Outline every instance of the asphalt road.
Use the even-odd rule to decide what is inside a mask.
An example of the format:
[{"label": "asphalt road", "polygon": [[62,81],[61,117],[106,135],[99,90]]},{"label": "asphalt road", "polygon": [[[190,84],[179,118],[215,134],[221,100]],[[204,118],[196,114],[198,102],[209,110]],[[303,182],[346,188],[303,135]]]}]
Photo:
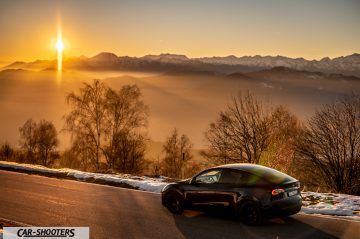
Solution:
[{"label": "asphalt road", "polygon": [[359,238],[360,232],[360,222],[304,215],[299,214],[285,219],[275,219],[266,222],[263,226],[253,227],[245,226],[221,213],[203,213],[195,211],[185,211],[183,215],[172,215],[160,204],[160,195],[158,194],[113,187],[45,177],[5,171],[0,171],[0,217],[36,226],[90,226],[90,238],[164,238],[168,239],[183,238],[194,238],[198,239],[205,238],[270,238],[274,239],[291,238]]}]

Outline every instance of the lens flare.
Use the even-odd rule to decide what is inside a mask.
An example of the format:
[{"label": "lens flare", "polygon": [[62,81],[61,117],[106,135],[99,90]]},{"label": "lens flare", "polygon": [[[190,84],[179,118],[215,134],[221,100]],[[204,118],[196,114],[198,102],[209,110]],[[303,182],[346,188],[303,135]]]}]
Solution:
[{"label": "lens flare", "polygon": [[62,39],[58,39],[57,43],[56,44],[56,48],[59,53],[62,53],[62,51],[64,47],[64,45],[62,41],[60,40]]},{"label": "lens flare", "polygon": [[64,48],[64,45],[62,41],[61,37],[58,37],[58,38],[57,42],[55,46],[57,50],[57,69],[60,73],[62,70],[62,52]]}]

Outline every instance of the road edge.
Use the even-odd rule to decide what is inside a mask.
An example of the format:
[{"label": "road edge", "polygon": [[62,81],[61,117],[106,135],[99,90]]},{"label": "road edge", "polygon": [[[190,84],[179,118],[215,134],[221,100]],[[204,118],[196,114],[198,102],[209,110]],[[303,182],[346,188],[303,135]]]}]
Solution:
[{"label": "road edge", "polygon": [[2,165],[0,163],[0,170],[9,171],[28,174],[31,175],[38,175],[47,177],[52,178],[65,179],[82,182],[90,183],[94,184],[105,185],[123,188],[138,190],[142,191],[142,190],[138,188],[124,182],[119,182],[107,181],[103,179],[95,178],[76,178],[75,176],[69,175],[65,172],[60,172],[56,171],[52,172],[45,172],[28,170],[25,168],[14,168],[10,166]]}]

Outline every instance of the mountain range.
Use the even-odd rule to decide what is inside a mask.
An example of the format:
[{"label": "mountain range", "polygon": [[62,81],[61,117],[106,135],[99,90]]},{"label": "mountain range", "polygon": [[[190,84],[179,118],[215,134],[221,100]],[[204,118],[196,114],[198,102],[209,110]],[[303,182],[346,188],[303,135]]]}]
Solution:
[{"label": "mountain range", "polygon": [[[67,58],[63,63],[64,69],[86,70],[95,71],[101,70],[124,71],[144,71],[167,72],[208,72],[214,74],[220,74],[227,75],[239,72],[251,72],[265,70],[279,67],[283,67],[297,71],[320,72],[330,74],[341,74],[347,76],[355,76],[360,77],[360,54],[355,53],[351,55],[338,57],[331,59],[327,57],[320,60],[307,60],[303,58],[291,58],[283,56],[247,56],[237,57],[232,55],[224,57],[213,57],[189,58],[184,55],[171,54],[149,55],[141,57],[118,56],[113,53],[103,52],[92,57],[84,57],[86,56]],[[2,70],[9,69],[21,69],[43,71],[56,69],[56,60],[37,60],[33,62],[15,62],[0,69]]]}]

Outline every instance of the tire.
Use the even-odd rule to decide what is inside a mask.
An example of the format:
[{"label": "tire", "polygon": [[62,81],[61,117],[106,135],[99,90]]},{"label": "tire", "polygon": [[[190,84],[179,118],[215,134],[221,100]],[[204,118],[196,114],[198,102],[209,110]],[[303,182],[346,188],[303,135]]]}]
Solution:
[{"label": "tire", "polygon": [[262,217],[263,219],[262,213],[260,208],[255,202],[251,201],[247,201],[243,203],[242,203],[239,208],[239,214],[241,222],[247,225],[253,226],[260,225],[262,222]]},{"label": "tire", "polygon": [[181,214],[183,211],[183,201],[182,196],[175,192],[170,192],[165,198],[165,205],[170,212],[174,214]]}]

